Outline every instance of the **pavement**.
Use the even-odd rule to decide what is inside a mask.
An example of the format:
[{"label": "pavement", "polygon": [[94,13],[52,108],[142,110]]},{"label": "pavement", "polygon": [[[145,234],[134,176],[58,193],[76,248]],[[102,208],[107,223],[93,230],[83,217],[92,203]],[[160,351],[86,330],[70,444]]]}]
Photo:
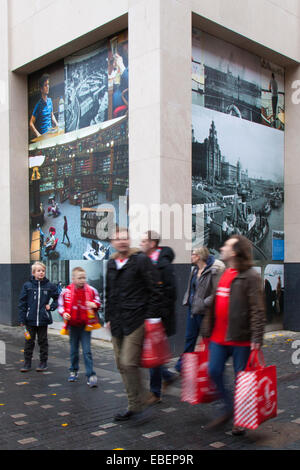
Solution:
[{"label": "pavement", "polygon": [[[23,362],[24,337],[22,328],[0,325],[0,351],[5,344],[6,364],[0,364],[0,415],[1,419],[0,450],[109,450],[120,449],[129,450],[163,451],[232,450],[293,450],[300,449],[300,407],[299,402],[300,378],[300,340],[300,333],[281,331],[267,333],[263,349],[266,365],[277,365],[278,389],[278,416],[264,423],[256,431],[248,431],[244,437],[234,437],[231,433],[231,422],[219,430],[207,431],[203,427],[215,417],[220,406],[218,402],[209,404],[191,405],[180,401],[180,378],[165,392],[161,403],[153,406],[153,415],[150,421],[139,426],[134,426],[129,422],[117,424],[112,421],[115,413],[126,410],[127,400],[121,379],[115,365],[111,344],[97,339],[92,340],[92,348],[95,368],[98,378],[98,387],[91,389],[87,386],[82,358],[78,383],[68,383],[69,351],[68,337],[62,336],[49,329],[49,370],[41,374],[34,370],[38,362],[38,347],[35,348],[32,371],[25,374],[19,371]],[[228,381],[232,380],[232,365],[229,361],[226,373]],[[144,383],[148,385],[148,370],[143,370]],[[177,358],[173,358],[169,366],[173,366]],[[4,363],[3,352],[1,358]]]}]

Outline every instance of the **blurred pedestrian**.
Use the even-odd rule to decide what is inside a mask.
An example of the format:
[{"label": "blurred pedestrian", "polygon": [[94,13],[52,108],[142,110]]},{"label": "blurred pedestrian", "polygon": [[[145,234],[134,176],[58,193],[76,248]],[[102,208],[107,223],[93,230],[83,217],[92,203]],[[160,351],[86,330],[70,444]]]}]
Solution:
[{"label": "blurred pedestrian", "polygon": [[[252,246],[248,239],[240,235],[233,235],[225,243],[221,250],[221,259],[226,263],[226,269],[219,281],[213,301],[202,330],[204,336],[210,337],[209,375],[215,383],[221,398],[224,404],[224,408],[221,415],[208,424],[207,429],[212,429],[230,420],[233,414],[233,400],[231,394],[225,386],[224,381],[224,373],[225,365],[229,357],[233,356],[233,364],[235,376],[240,371],[245,369],[251,350],[262,348],[265,323],[265,308],[262,281],[258,273],[253,269]],[[232,433],[237,436],[245,432],[239,428],[233,428]]]},{"label": "blurred pedestrian", "polygon": [[[141,249],[151,260],[157,271],[158,276],[157,280],[162,294],[160,313],[165,331],[168,337],[175,334],[176,326],[175,308],[176,298],[176,281],[174,268],[172,264],[175,257],[174,251],[169,247],[160,247],[160,236],[157,232],[149,230],[142,235],[140,245]],[[168,370],[164,365],[150,369],[150,388],[151,396],[149,397],[148,404],[155,404],[161,402],[161,393],[177,379],[177,375]]]},{"label": "blurred pedestrian", "polygon": [[130,420],[137,425],[149,419],[150,413],[145,404],[146,398],[141,379],[140,365],[144,334],[144,322],[146,318],[155,318],[160,317],[160,298],[159,289],[157,285],[155,269],[147,256],[135,249],[130,249],[130,241],[128,229],[117,228],[113,234],[111,242],[113,247],[116,251],[107,263],[106,288],[106,297],[105,320],[110,328],[116,363],[121,375],[128,396],[128,409],[115,415],[114,420],[120,422]]},{"label": "blurred pedestrian", "polygon": [[[199,334],[202,321],[212,301],[212,293],[217,281],[218,274],[223,271],[225,267],[223,261],[215,260],[214,256],[210,255],[208,248],[204,246],[195,249],[192,252],[191,260],[193,268],[190,275],[186,292],[183,301],[183,305],[188,307],[186,324],[185,343],[183,353],[192,352],[194,351]],[[180,373],[182,357],[180,357],[175,366],[175,370]]]},{"label": "blurred pedestrian", "polygon": [[273,315],[273,302],[272,298],[273,298],[272,288],[270,283],[269,280],[265,279],[265,295],[266,313],[267,321],[270,322],[272,321]]}]

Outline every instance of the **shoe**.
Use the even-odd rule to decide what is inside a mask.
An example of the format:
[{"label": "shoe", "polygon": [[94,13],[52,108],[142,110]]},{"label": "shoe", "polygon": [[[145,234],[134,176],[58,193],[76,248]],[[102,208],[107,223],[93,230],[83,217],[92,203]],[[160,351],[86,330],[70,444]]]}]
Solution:
[{"label": "shoe", "polygon": [[235,436],[242,436],[246,434],[246,430],[243,428],[238,426],[234,426],[232,429],[232,435]]},{"label": "shoe", "polygon": [[127,410],[125,412],[116,414],[114,417],[114,421],[120,422],[125,421],[127,421],[133,417],[134,413],[133,411]]},{"label": "shoe", "polygon": [[73,371],[70,374],[69,378],[68,379],[69,382],[74,382],[78,380],[78,373]]},{"label": "shoe", "polygon": [[161,397],[159,397],[155,394],[151,392],[149,397],[146,399],[145,404],[148,406],[150,406],[161,403],[162,402]]},{"label": "shoe", "polygon": [[232,418],[232,414],[231,411],[220,416],[213,420],[205,426],[204,427],[205,430],[208,431],[213,430],[223,425],[227,422]]},{"label": "shoe", "polygon": [[163,394],[165,392],[167,388],[173,384],[179,377],[179,374],[173,374],[173,375],[169,380],[165,381],[163,381],[162,390]]},{"label": "shoe", "polygon": [[91,388],[97,387],[98,386],[97,383],[97,377],[94,373],[94,375],[92,375],[88,378],[87,385]]},{"label": "shoe", "polygon": [[150,421],[153,415],[151,407],[148,407],[143,410],[139,412],[136,412],[134,413],[131,421],[132,425],[137,426],[138,426],[147,422]]},{"label": "shoe", "polygon": [[20,370],[20,372],[24,372],[23,373],[27,372],[31,370],[31,363],[30,361],[26,361],[26,359],[24,365]]},{"label": "shoe", "polygon": [[47,363],[45,362],[41,362],[39,366],[36,369],[37,372],[43,372],[48,370]]}]

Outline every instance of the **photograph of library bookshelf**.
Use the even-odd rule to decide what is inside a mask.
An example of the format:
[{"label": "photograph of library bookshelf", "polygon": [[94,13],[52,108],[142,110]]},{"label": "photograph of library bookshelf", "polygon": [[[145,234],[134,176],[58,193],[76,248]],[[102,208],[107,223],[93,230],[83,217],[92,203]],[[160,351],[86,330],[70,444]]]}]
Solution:
[{"label": "photograph of library bookshelf", "polygon": [[[128,119],[126,115],[92,126],[74,131],[34,143],[29,146],[30,176],[31,255],[31,260],[44,259],[81,260],[79,259],[94,260],[108,259],[110,252],[110,243],[106,240],[99,240],[96,230],[97,224],[106,215],[97,211],[98,205],[108,203],[108,211],[115,212],[116,222],[118,222],[119,197],[128,194]],[[52,243],[51,247],[47,247],[47,240]]]}]

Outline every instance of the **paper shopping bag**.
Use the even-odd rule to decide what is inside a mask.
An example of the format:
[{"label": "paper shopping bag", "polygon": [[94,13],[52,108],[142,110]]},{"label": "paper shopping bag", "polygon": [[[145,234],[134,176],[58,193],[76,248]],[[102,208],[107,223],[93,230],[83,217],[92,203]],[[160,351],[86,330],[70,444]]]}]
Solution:
[{"label": "paper shopping bag", "polygon": [[208,403],[212,402],[218,399],[217,389],[211,380],[208,374],[209,348],[209,342],[203,339],[199,346],[199,350],[191,353],[184,353],[182,357],[182,370],[181,368],[182,379],[181,400],[191,404]]},{"label": "paper shopping bag", "polygon": [[161,319],[146,319],[144,325],[144,339],[142,352],[141,359],[141,367],[148,368],[154,368],[167,363],[171,358],[171,353],[168,340],[162,323]]},{"label": "paper shopping bag", "polygon": [[274,365],[266,367],[264,361],[262,352],[255,351],[251,353],[245,370],[238,373],[236,383],[234,405],[234,425],[250,429],[255,429],[266,420],[276,417],[277,413],[277,387],[276,368]]}]

